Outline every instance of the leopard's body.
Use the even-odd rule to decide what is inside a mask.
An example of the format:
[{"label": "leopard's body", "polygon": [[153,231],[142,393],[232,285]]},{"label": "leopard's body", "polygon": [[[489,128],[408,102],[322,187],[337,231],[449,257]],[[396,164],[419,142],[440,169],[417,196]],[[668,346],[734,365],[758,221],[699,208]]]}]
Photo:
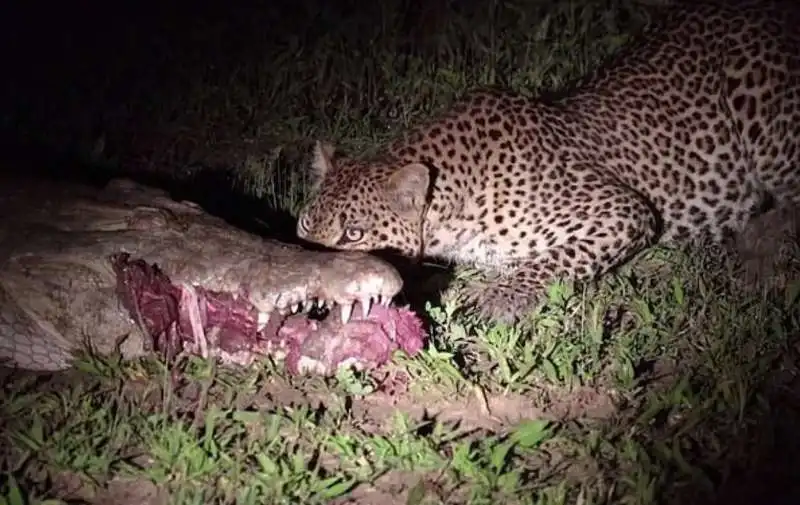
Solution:
[{"label": "leopard's body", "polygon": [[504,90],[482,89],[467,94],[436,118],[401,135],[374,157],[334,159],[331,146],[317,144],[313,166],[315,185],[312,198],[299,217],[298,236],[338,249],[374,250],[392,248],[408,255],[432,256],[502,272],[491,284],[474,288],[475,305],[488,317],[505,321],[516,319],[535,301],[545,284],[557,277],[584,279],[604,273],[654,242],[671,243],[703,236],[717,239],[741,229],[767,198],[780,202],[798,202],[800,196],[800,20],[792,3],[743,1],[676,5],[665,18],[557,99],[531,98]]}]

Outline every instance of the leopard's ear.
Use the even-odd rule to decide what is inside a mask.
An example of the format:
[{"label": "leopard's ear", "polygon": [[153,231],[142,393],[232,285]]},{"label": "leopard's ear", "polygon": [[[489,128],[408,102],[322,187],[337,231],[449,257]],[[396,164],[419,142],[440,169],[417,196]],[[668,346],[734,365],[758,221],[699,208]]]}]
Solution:
[{"label": "leopard's ear", "polygon": [[312,192],[315,192],[324,179],[325,175],[331,171],[334,167],[333,160],[335,149],[334,145],[330,143],[317,140],[314,146],[310,174],[310,181]]},{"label": "leopard's ear", "polygon": [[427,200],[431,179],[428,167],[419,163],[411,163],[395,171],[389,178],[387,185],[391,201],[401,213],[420,217],[424,211]]}]

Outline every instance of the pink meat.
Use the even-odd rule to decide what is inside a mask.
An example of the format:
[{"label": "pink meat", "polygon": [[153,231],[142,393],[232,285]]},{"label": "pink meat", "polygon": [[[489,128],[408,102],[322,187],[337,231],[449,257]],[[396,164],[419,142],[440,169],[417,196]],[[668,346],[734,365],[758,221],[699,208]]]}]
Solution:
[{"label": "pink meat", "polygon": [[228,361],[248,362],[260,354],[279,353],[286,357],[286,364],[290,372],[300,374],[302,361],[313,362],[318,373],[333,374],[345,362],[356,364],[365,369],[378,367],[390,360],[393,352],[399,348],[413,357],[422,347],[426,336],[421,320],[408,308],[374,306],[366,320],[361,315],[361,308],[358,303],[348,324],[342,324],[336,309],[323,321],[309,319],[301,314],[286,317],[274,312],[262,331],[257,330],[257,309],[243,296],[236,296],[232,293],[210,291],[198,286],[175,286],[163,271],[141,259],[132,260],[126,252],[110,258],[117,277],[117,292],[123,305],[133,318],[141,323],[151,336],[154,350],[171,359],[182,352],[217,355]]}]

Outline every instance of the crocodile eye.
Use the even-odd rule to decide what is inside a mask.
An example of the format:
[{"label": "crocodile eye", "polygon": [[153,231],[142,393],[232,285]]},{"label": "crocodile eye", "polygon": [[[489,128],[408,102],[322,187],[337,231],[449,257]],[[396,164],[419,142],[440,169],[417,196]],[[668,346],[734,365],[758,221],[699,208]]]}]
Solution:
[{"label": "crocodile eye", "polygon": [[360,241],[363,237],[364,233],[363,229],[354,227],[349,227],[345,229],[341,242],[346,243],[351,243]]}]

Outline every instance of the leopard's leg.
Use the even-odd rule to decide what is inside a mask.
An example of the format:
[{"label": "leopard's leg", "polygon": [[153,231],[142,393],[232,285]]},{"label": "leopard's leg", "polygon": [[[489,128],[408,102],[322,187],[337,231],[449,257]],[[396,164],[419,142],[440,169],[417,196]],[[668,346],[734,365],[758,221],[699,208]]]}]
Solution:
[{"label": "leopard's leg", "polygon": [[553,236],[561,237],[559,242],[548,247],[533,257],[513,260],[491,282],[480,282],[467,288],[467,299],[475,311],[487,318],[498,322],[513,323],[522,318],[534,308],[547,287],[556,280],[587,280],[602,275],[652,244],[659,231],[657,215],[647,201],[634,192],[622,186],[607,184],[586,192],[583,201],[576,199],[570,210],[576,218],[572,220],[557,220],[560,225],[550,225],[548,229],[557,232]]}]

